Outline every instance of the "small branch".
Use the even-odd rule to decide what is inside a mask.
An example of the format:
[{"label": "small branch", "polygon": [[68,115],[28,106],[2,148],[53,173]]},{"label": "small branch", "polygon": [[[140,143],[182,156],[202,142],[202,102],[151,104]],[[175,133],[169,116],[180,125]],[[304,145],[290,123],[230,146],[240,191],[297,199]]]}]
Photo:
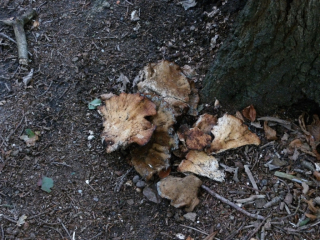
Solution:
[{"label": "small branch", "polygon": [[252,218],[254,218],[259,220],[263,220],[266,219],[262,216],[257,214],[252,214],[241,208],[235,204],[236,203],[231,202],[220,195],[216,193],[204,185],[201,185],[201,189],[202,188],[208,192],[211,195],[221,201],[227,204],[244,214]]},{"label": "small branch", "polygon": [[[258,189],[258,187],[249,168],[249,165],[244,165],[245,172],[246,172],[253,187],[253,188]],[[256,191],[255,190],[256,194],[260,194],[258,193],[260,192]]]},{"label": "small branch", "polygon": [[208,236],[209,234],[205,232],[195,228],[181,224],[180,225],[180,226],[185,227],[191,229],[195,231],[197,231]]},{"label": "small branch", "polygon": [[72,240],[72,238],[68,230],[61,220],[61,219],[58,218],[58,220],[61,224],[64,229],[68,235],[70,239],[71,240]]},{"label": "small branch", "polygon": [[264,223],[268,218],[267,216],[254,230],[246,235],[243,239],[244,240],[251,239],[251,237],[255,235],[257,233]]},{"label": "small branch", "polygon": [[313,186],[313,182],[311,182],[305,179],[300,178],[296,176],[290,175],[282,172],[276,171],[274,174],[275,176],[283,178],[290,180],[294,182],[300,183],[305,182],[307,185],[312,186]]},{"label": "small branch", "polygon": [[15,35],[18,48],[19,62],[22,65],[28,66],[28,53],[26,37],[24,29],[24,25],[28,22],[35,16],[36,12],[34,9],[28,9],[23,15],[18,17],[15,19],[10,19],[0,20],[1,21],[5,24],[13,27]]},{"label": "small branch", "polygon": [[235,200],[235,202],[240,203],[244,203],[252,201],[256,199],[262,199],[266,197],[266,195],[252,195],[248,198],[243,199],[239,199]]}]

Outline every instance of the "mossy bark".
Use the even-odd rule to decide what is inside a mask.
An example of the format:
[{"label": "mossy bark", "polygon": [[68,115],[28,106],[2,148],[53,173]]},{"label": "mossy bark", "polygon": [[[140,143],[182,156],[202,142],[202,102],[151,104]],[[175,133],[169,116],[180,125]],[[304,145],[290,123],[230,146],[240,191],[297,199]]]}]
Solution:
[{"label": "mossy bark", "polygon": [[307,98],[320,104],[320,13],[320,0],[266,0],[262,1],[248,0],[247,4],[239,14],[229,37],[219,50],[213,64],[204,81],[204,87],[202,91],[202,102],[213,103],[216,98],[221,104],[231,110],[235,109],[239,110],[251,104],[255,106],[260,113],[270,113],[279,107],[290,106],[302,99]]}]

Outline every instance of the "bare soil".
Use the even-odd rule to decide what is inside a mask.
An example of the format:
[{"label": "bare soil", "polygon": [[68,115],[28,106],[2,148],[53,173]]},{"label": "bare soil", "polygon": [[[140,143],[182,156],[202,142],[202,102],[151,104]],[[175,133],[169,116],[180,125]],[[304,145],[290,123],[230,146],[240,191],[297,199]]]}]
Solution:
[{"label": "bare soil", "polygon": [[[147,63],[166,59],[175,62],[181,66],[191,65],[197,71],[197,86],[201,89],[201,82],[217,50],[227,35],[237,10],[231,5],[213,17],[208,17],[204,12],[211,12],[215,1],[202,3],[186,11],[177,1],[151,0],[109,0],[110,6],[98,9],[102,2],[90,0],[30,1],[17,0],[0,2],[0,19],[17,16],[30,7],[37,8],[38,14],[25,28],[29,50],[32,54],[29,69],[19,67],[16,45],[5,37],[0,37],[0,214],[2,239],[167,239],[177,239],[177,233],[197,239],[203,239],[210,233],[217,232],[216,239],[241,239],[254,230],[256,220],[248,217],[215,199],[202,189],[199,193],[200,203],[194,211],[198,215],[195,222],[184,219],[185,210],[172,207],[169,200],[164,199],[158,204],[149,201],[131,181],[136,173],[129,164],[127,151],[106,154],[99,136],[102,130],[102,120],[97,111],[88,109],[88,103],[103,93],[119,93],[116,80],[121,73],[132,80]],[[245,147],[220,155],[221,162],[229,166],[239,166],[241,170],[244,164],[251,164],[253,174],[258,184],[268,196],[268,200],[287,190],[287,186],[280,183],[264,165],[268,160],[268,154],[280,152],[282,146],[276,143],[262,147]],[[290,232],[284,228],[290,226],[289,221],[296,223],[307,207],[305,203],[295,200],[292,204],[292,214],[299,207],[300,215],[296,214],[284,219],[288,214],[286,210],[257,208],[254,202],[245,206],[246,210],[284,220],[284,225],[278,224],[269,231],[268,239],[320,239],[319,225],[302,232]],[[254,192],[245,173],[240,171],[238,184],[233,179],[233,174],[227,174],[225,183],[218,183],[202,177],[204,184],[230,200],[249,197]],[[40,132],[41,136],[34,147],[29,147],[19,138],[27,129]],[[55,184],[50,194],[41,190],[37,182],[44,176],[52,178]],[[130,14],[134,9],[140,13],[139,30],[134,30],[138,23],[130,21]],[[0,32],[14,39],[13,29],[3,24],[0,28]],[[25,87],[22,80],[33,67],[34,73],[31,83]],[[178,159],[173,159],[172,176],[183,176],[175,170]],[[22,226],[17,226],[16,221],[24,214],[28,217]],[[203,112],[220,114],[211,107],[206,107]],[[214,47],[211,40],[216,34],[220,35]],[[193,123],[194,118],[188,117],[180,122]],[[95,138],[88,141],[89,131],[93,131]],[[253,129],[263,140],[263,131]],[[119,183],[124,183],[118,192],[114,189]],[[291,168],[299,164],[288,161]],[[146,184],[153,187],[157,179]],[[127,92],[135,91],[129,85]],[[301,159],[310,157],[302,154]],[[258,230],[255,238],[261,235]],[[264,139],[262,145],[268,142]],[[312,194],[317,195],[317,189]]]}]

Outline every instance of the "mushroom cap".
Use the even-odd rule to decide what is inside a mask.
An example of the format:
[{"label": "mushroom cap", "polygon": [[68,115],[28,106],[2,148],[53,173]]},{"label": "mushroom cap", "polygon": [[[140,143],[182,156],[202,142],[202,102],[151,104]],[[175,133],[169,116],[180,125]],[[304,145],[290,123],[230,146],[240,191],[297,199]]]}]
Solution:
[{"label": "mushroom cap", "polygon": [[202,131],[207,134],[210,134],[213,127],[214,126],[217,124],[217,117],[206,113],[204,114],[199,116],[198,120],[196,122],[193,126],[193,127],[197,127]]},{"label": "mushroom cap", "polygon": [[216,158],[212,156],[208,156],[205,152],[201,151],[190,150],[186,156],[186,159],[181,162],[178,167],[178,171],[183,172],[190,172],[194,173],[198,175],[204,176],[223,183],[225,175],[224,172],[219,170],[219,166],[218,162]]},{"label": "mushroom cap", "polygon": [[210,135],[206,134],[199,129],[200,128],[194,127],[196,128],[192,128],[187,132],[186,137],[186,144],[188,149],[195,150],[201,150],[206,147],[211,145],[210,144],[212,139]]},{"label": "mushroom cap", "polygon": [[130,94],[122,93],[118,96],[113,96],[105,101],[105,106],[100,106],[98,109],[103,117],[103,123],[104,129],[101,136],[106,145],[106,149],[107,153],[113,152],[121,147],[124,148],[128,145],[134,142],[140,145],[144,145],[148,143],[156,127],[144,118],[147,116],[152,116],[156,114],[156,106],[149,99],[138,94]]},{"label": "mushroom cap", "polygon": [[225,114],[224,116],[218,119],[218,125],[214,126],[211,132],[214,136],[214,139],[211,144],[209,151],[211,153],[217,153],[222,152],[229,149],[236,148],[241,146],[253,144],[258,146],[261,142],[259,138],[256,134],[251,132],[245,124],[238,118],[228,114]]},{"label": "mushroom cap", "polygon": [[190,213],[200,201],[197,196],[199,187],[202,185],[202,181],[194,175],[189,175],[184,178],[181,178],[169,176],[163,179],[157,183],[157,189],[160,196],[171,200],[171,205],[177,208],[185,206],[185,210]]}]

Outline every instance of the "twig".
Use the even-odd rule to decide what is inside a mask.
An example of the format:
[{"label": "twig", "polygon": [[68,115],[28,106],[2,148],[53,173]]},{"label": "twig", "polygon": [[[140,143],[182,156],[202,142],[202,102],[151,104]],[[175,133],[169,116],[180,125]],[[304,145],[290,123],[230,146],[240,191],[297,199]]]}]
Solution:
[{"label": "twig", "polygon": [[119,192],[122,186],[123,185],[127,175],[131,172],[132,168],[128,170],[124,175],[120,177],[120,179],[117,183],[114,189],[115,192]]},{"label": "twig", "polygon": [[208,236],[209,234],[205,232],[195,228],[181,224],[179,225],[193,230],[194,230],[199,232]]},{"label": "twig", "polygon": [[23,111],[23,115],[20,122],[16,128],[15,128],[13,132],[12,132],[7,136],[6,140],[9,141],[10,137],[15,133],[18,128],[19,128],[23,121],[25,116],[25,114]]},{"label": "twig", "polygon": [[253,235],[257,233],[261,227],[268,218],[269,216],[267,217],[263,220],[262,221],[256,228],[252,230],[252,232],[247,234],[243,239],[244,240],[250,239]]},{"label": "twig", "polygon": [[44,225],[44,227],[52,229],[59,233],[61,237],[61,239],[64,239],[64,237],[60,231],[52,227]]},{"label": "twig", "polygon": [[51,210],[51,209],[44,212],[38,214],[27,218],[29,219],[27,220],[30,220],[45,214],[50,212]]},{"label": "twig", "polygon": [[91,238],[88,240],[92,240],[96,238],[102,234],[104,232],[101,232]]},{"label": "twig", "polygon": [[235,236],[244,228],[245,222],[243,222],[241,226],[227,237],[225,240],[230,240],[234,239]]},{"label": "twig", "polygon": [[[40,97],[47,93],[51,86],[53,82],[53,79],[50,83],[50,84],[46,91],[41,94],[37,96],[34,97],[36,98]],[[45,80],[46,82],[46,80],[48,76],[47,76]]]},{"label": "twig", "polygon": [[64,229],[67,233],[70,239],[72,240],[72,238],[69,232],[61,220],[61,219],[58,218],[58,220],[61,224]]},{"label": "twig", "polygon": [[20,16],[13,20],[12,19],[0,20],[1,21],[5,24],[13,27],[15,35],[18,48],[19,62],[22,65],[28,65],[28,53],[26,37],[24,29],[24,25],[29,21],[35,16],[36,12],[34,9],[29,9],[21,16]]},{"label": "twig", "polygon": [[287,179],[301,184],[303,182],[304,182],[308,185],[311,186],[313,186],[313,182],[308,181],[305,179],[300,178],[296,176],[290,175],[282,172],[276,171],[274,174],[275,176]]},{"label": "twig", "polygon": [[132,3],[127,0],[124,1],[128,3],[128,4],[133,5],[133,3]]},{"label": "twig", "polygon": [[288,121],[273,117],[261,117],[257,119],[257,120],[261,121],[259,120],[265,121],[269,121],[276,122],[280,124],[286,125],[290,125],[292,124]]},{"label": "twig", "polygon": [[18,222],[16,221],[15,220],[8,217],[6,215],[0,214],[0,219],[3,218],[11,222],[16,223]]},{"label": "twig", "polygon": [[263,220],[266,219],[262,216],[257,214],[254,214],[250,213],[236,205],[235,203],[231,202],[220,195],[216,193],[204,185],[201,185],[201,187],[209,193],[209,194],[223,202],[227,204],[244,214],[252,218],[255,218],[259,220]]},{"label": "twig", "polygon": [[66,90],[62,93],[60,97],[57,98],[60,99],[61,99],[64,95],[70,88],[72,86],[68,86]]},{"label": "twig", "polygon": [[[245,172],[246,172],[253,187],[253,188],[258,189],[258,187],[249,168],[249,165],[244,165]],[[259,195],[259,191],[255,191],[257,195],[258,193]]]},{"label": "twig", "polygon": [[2,238],[0,239],[4,240],[5,238],[3,227],[2,223],[1,226]]},{"label": "twig", "polygon": [[262,199],[266,197],[266,195],[251,195],[250,197],[243,199],[239,199],[235,200],[235,202],[240,203],[244,203],[252,201],[256,199]]},{"label": "twig", "polygon": [[18,43],[15,41],[15,40],[8,36],[3,33],[0,33],[0,36],[2,36],[6,38],[12,42],[16,44]]}]

